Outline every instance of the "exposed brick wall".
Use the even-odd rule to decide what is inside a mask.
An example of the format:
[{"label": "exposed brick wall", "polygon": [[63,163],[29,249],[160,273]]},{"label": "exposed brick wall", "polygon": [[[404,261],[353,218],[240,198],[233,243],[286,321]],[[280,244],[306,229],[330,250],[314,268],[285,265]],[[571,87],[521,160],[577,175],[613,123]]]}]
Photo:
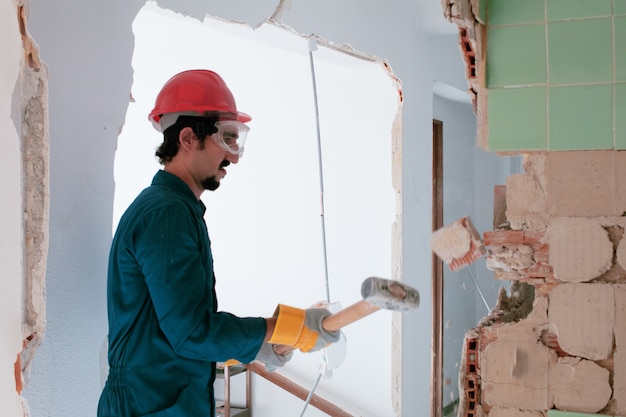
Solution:
[{"label": "exposed brick wall", "polygon": [[[624,210],[613,203],[620,198],[598,201],[598,215],[592,213],[592,206],[585,193],[576,193],[581,189],[599,189],[593,183],[605,182],[611,185],[603,187],[618,192],[626,189],[621,183],[621,168],[611,164],[625,156],[617,151],[589,152],[582,151],[557,154],[541,153],[527,155],[525,161],[526,176],[548,186],[542,196],[544,200],[545,213],[539,213],[547,222],[543,223],[519,222],[513,230],[511,221],[505,221],[500,228],[483,232],[483,241],[487,249],[485,261],[495,278],[512,282],[509,296],[502,294],[496,307],[478,326],[467,333],[459,381],[461,396],[459,417],[514,415],[522,410],[530,415],[544,415],[550,409],[617,415],[626,415],[626,330],[626,273],[621,261],[626,251],[626,241],[622,238],[626,220],[625,216],[606,216],[607,208],[616,213]],[[587,164],[602,166],[607,175],[583,178],[575,184],[566,178],[582,159]],[[513,206],[522,203],[528,187],[507,187],[506,213],[523,214],[524,210]],[[521,288],[531,288],[535,295],[520,302],[533,305],[530,313],[510,318],[509,310],[515,306],[514,299],[521,296]],[[562,207],[584,207],[584,212],[576,216],[560,216]],[[556,200],[551,197],[555,194],[564,197]],[[516,181],[511,184],[524,184],[528,182]],[[496,192],[502,194],[502,187],[497,187]]]}]

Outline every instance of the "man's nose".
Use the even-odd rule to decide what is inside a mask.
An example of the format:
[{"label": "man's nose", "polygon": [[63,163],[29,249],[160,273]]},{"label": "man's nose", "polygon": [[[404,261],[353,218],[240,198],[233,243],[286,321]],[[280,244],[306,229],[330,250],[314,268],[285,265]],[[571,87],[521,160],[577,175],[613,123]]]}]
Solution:
[{"label": "man's nose", "polygon": [[230,152],[227,152],[226,155],[226,161],[227,159],[230,163],[237,164],[239,160],[240,156],[241,155],[234,154]]}]

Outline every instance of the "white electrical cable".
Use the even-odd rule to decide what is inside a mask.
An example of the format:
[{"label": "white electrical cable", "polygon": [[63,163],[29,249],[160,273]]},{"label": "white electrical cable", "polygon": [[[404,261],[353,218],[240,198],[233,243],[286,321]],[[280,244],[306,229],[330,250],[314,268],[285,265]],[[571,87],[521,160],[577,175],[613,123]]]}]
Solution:
[{"label": "white electrical cable", "polygon": [[318,104],[317,89],[313,53],[317,48],[316,37],[313,35],[308,38],[309,52],[309,58],[313,92],[316,126],[318,157],[319,180],[320,190],[320,213],[322,234],[323,254],[323,260],[325,276],[326,299],[330,304],[330,293],[328,267],[327,253],[326,236],[324,202],[324,185],[323,174],[322,151],[320,127],[319,109]]},{"label": "white electrical cable", "polygon": [[[316,124],[318,152],[318,165],[319,171],[321,223],[322,233],[323,255],[323,259],[325,278],[326,298],[328,303],[330,303],[330,292],[328,268],[325,221],[324,214],[324,186],[323,175],[322,152],[318,101],[317,94],[317,89],[315,71],[313,56],[313,51],[317,49],[317,43],[315,35],[311,35],[308,39],[309,53],[309,58],[312,82]],[[312,398],[322,376],[321,372],[317,378],[314,385],[309,394],[306,400],[302,411],[299,417],[303,417],[306,410]]]},{"label": "white electrical cable", "polygon": [[303,417],[308,405],[310,402],[319,383],[322,376],[321,372],[317,378],[313,387],[306,399],[304,407],[299,417]]},{"label": "white electrical cable", "polygon": [[466,266],[465,268],[469,274],[481,298],[487,310],[487,314],[491,313],[491,309],[487,302],[485,297],[479,285],[478,284],[476,279],[469,266]]}]

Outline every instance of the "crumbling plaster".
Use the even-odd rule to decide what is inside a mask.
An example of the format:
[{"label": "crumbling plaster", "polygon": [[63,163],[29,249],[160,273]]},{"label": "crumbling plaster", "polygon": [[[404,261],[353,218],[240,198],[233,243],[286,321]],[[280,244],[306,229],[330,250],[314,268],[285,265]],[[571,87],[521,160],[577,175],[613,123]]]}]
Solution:
[{"label": "crumbling plaster", "polygon": [[3,231],[3,238],[0,242],[0,263],[2,267],[0,273],[3,289],[0,293],[0,316],[4,319],[1,323],[0,356],[2,367],[0,374],[0,404],[14,415],[19,415],[23,412],[18,391],[17,381],[21,381],[21,365],[17,359],[22,347],[22,308],[21,289],[23,270],[23,247],[22,201],[23,191],[21,185],[21,150],[19,132],[13,119],[19,119],[19,105],[13,101],[17,81],[20,75],[23,55],[16,14],[16,6],[12,1],[1,5],[0,18],[4,59],[0,64],[0,88],[4,98],[0,103],[0,127],[3,139],[3,151],[0,155],[0,180],[5,197],[0,200],[0,226]]},{"label": "crumbling plaster", "polygon": [[[45,331],[45,277],[48,246],[49,164],[47,94],[47,70],[40,62],[38,49],[27,31],[26,18],[28,4],[14,1],[2,6],[7,10],[1,14],[7,21],[3,22],[3,39],[6,44],[5,56],[15,58],[3,61],[3,77],[5,97],[10,98],[3,116],[2,128],[5,146],[2,178],[6,184],[2,187],[7,193],[3,201],[3,221],[2,262],[3,302],[3,327],[2,362],[5,366],[1,393],[3,410],[5,405],[16,413],[15,404],[23,404],[20,395],[28,378],[34,350],[41,344]],[[5,368],[8,363],[12,363],[12,373]]]}]

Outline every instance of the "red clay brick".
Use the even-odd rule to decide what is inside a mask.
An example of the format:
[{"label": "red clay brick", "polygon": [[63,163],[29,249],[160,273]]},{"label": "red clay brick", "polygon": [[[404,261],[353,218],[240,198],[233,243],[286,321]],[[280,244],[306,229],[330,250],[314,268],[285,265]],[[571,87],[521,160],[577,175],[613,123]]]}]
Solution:
[{"label": "red clay brick", "polygon": [[540,244],[545,236],[545,231],[514,230],[498,230],[494,231],[484,232],[483,237],[484,244],[487,246],[501,246],[527,244]]}]

